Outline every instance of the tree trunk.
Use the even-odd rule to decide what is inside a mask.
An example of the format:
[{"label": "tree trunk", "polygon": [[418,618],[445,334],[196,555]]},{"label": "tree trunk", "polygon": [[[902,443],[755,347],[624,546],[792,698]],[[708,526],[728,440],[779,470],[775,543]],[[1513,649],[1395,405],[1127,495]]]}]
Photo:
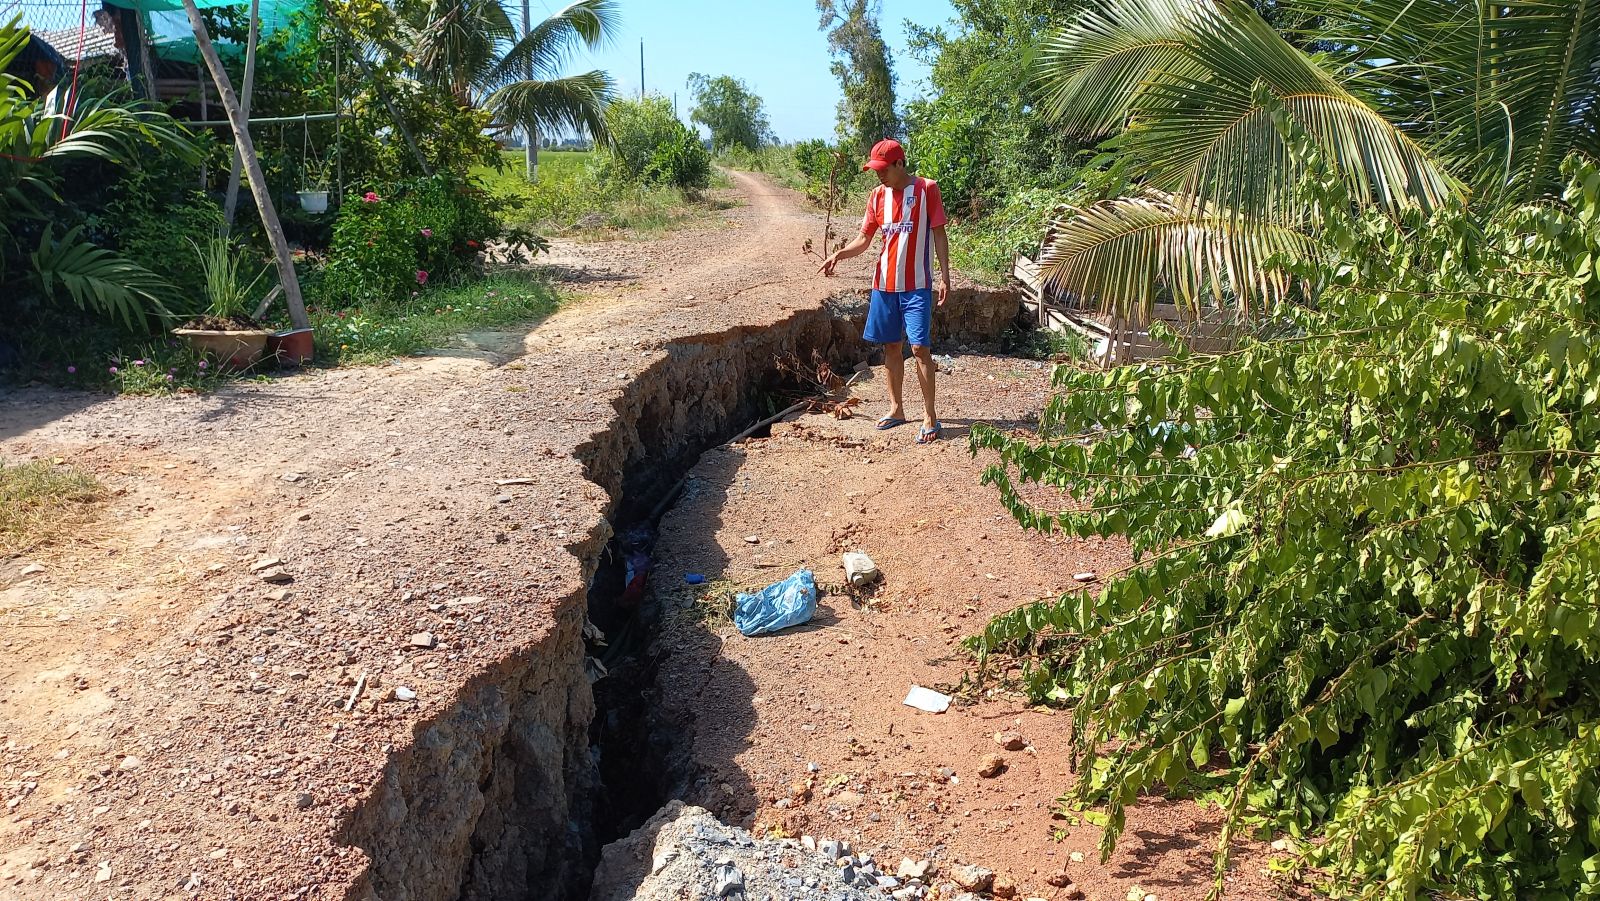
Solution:
[{"label": "tree trunk", "polygon": [[529,182],[537,182],[538,178],[539,133],[537,126],[529,125],[525,131],[526,149],[525,153],[526,177]]},{"label": "tree trunk", "polygon": [[[536,125],[530,123],[524,128],[525,151],[525,179],[531,183],[537,181],[538,156],[538,130]],[[531,6],[529,0],[522,0],[523,34],[524,39],[531,33]],[[531,64],[524,76],[531,79],[533,72]]]},{"label": "tree trunk", "polygon": [[241,160],[266,233],[273,249],[282,286],[293,326],[298,329],[310,327],[289,247],[262,171],[249,131],[248,123],[228,76],[212,43],[203,19],[193,0],[183,0],[183,5],[196,38],[197,45],[220,95],[220,101],[227,113]]},{"label": "tree trunk", "polygon": [[[245,119],[249,119],[252,101],[258,38],[259,14],[259,0],[251,0],[249,32],[246,56],[241,106]],[[232,160],[224,207],[224,233],[231,231],[236,212],[241,176],[241,157],[236,146]]]}]

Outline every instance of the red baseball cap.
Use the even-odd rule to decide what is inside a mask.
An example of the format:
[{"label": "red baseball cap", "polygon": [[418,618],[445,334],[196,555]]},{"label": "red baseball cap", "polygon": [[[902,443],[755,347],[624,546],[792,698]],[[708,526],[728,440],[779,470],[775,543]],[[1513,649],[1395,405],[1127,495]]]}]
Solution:
[{"label": "red baseball cap", "polygon": [[896,163],[904,163],[906,158],[904,150],[900,143],[892,139],[886,139],[875,144],[871,151],[868,162],[863,165],[862,169],[881,171]]}]

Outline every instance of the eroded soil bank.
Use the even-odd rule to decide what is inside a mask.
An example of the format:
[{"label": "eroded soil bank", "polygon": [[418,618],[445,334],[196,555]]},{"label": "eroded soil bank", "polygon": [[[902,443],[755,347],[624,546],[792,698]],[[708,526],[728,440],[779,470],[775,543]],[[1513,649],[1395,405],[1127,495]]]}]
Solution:
[{"label": "eroded soil bank", "polygon": [[0,824],[0,897],[421,898],[506,896],[580,882],[589,849],[583,823],[593,765],[586,734],[592,712],[581,643],[586,586],[625,472],[649,472],[655,455],[688,455],[739,417],[744,378],[775,354],[832,338],[824,301],[854,280],[823,282],[797,248],[821,226],[787,194],[740,175],[744,205],[715,226],[648,245],[628,245],[578,279],[590,297],[513,342],[486,335],[445,353],[363,370],[312,373],[198,397],[109,399],[37,389],[17,392],[0,402],[0,454],[67,459],[94,470],[113,492],[103,519],[77,541],[0,565],[0,763],[8,805]]}]

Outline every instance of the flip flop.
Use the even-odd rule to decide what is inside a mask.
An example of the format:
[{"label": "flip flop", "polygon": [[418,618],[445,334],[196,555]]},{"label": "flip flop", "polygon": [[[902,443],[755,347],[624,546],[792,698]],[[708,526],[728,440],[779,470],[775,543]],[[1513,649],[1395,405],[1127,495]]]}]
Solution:
[{"label": "flip flop", "polygon": [[891,429],[900,425],[906,424],[909,420],[888,416],[886,416],[877,421],[876,429],[883,430]]},{"label": "flip flop", "polygon": [[916,444],[929,444],[937,440],[941,437],[942,429],[942,423],[937,422],[931,427],[922,427],[916,440]]}]

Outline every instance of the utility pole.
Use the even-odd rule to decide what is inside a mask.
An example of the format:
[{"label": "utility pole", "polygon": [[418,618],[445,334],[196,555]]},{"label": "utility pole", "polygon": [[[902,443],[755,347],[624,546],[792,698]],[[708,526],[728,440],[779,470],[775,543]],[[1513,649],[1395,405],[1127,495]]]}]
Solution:
[{"label": "utility pole", "polygon": [[[537,182],[538,162],[538,144],[539,138],[537,126],[530,122],[525,125],[524,131],[525,147],[525,177],[530,182]],[[531,33],[531,13],[529,0],[522,0],[523,32],[524,39]],[[531,65],[527,77],[531,80],[533,76]]]},{"label": "utility pole", "polygon": [[641,37],[640,46],[640,99],[643,100],[645,96],[645,65],[644,42]]}]

